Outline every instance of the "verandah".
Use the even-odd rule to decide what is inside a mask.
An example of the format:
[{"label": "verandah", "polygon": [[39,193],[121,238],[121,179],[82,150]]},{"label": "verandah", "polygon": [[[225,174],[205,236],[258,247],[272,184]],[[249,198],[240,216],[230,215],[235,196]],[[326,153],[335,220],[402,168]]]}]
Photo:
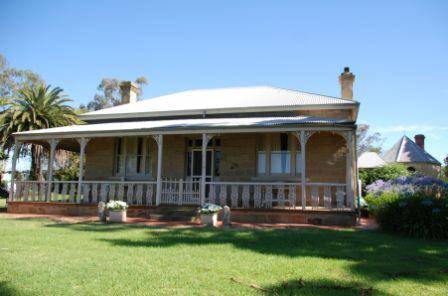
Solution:
[{"label": "verandah", "polygon": [[[81,203],[95,203],[101,200],[111,200],[115,199],[124,200],[131,204],[142,205],[174,204],[179,205],[197,205],[207,202],[226,204],[234,208],[299,208],[303,210],[312,209],[353,209],[354,205],[353,158],[354,153],[352,131],[348,129],[332,130],[343,137],[347,144],[346,167],[346,183],[316,182],[307,182],[306,171],[306,149],[307,143],[311,136],[323,129],[302,129],[288,132],[296,137],[300,146],[301,156],[300,180],[292,182],[279,181],[271,182],[266,181],[246,182],[215,181],[207,178],[207,148],[211,140],[216,137],[217,133],[201,133],[201,174],[199,179],[168,179],[162,175],[163,159],[163,146],[164,134],[150,134],[157,144],[157,172],[155,180],[149,181],[116,181],[84,180],[83,176],[84,166],[84,161],[80,161],[79,172],[79,179],[65,182],[53,180],[52,176],[55,150],[60,140],[64,141],[68,137],[44,139],[49,142],[50,154],[47,181],[14,181],[14,188],[9,201],[31,201]],[[82,160],[90,138],[86,137],[75,138],[79,145],[80,156]],[[18,151],[21,141],[17,139],[14,151]],[[15,171],[17,155],[13,156],[13,170]]]}]

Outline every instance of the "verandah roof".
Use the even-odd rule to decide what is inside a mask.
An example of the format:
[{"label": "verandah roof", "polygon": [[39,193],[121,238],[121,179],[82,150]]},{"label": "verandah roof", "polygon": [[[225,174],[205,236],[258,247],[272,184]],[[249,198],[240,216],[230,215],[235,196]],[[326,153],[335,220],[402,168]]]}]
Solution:
[{"label": "verandah roof", "polygon": [[277,129],[282,127],[291,128],[302,126],[349,126],[354,123],[350,121],[307,116],[296,116],[294,117],[265,117],[231,118],[178,119],[168,120],[119,122],[77,125],[73,125],[69,126],[14,133],[15,138],[19,140],[34,140],[54,138],[95,137],[101,137],[127,135],[152,134],[160,133],[175,134],[210,132],[224,132],[234,130],[248,131],[265,128]]}]

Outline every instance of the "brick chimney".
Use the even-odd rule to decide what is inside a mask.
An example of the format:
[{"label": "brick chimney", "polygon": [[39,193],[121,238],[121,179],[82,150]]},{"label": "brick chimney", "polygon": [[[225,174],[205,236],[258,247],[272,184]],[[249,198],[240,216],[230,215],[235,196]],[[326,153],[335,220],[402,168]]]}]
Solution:
[{"label": "brick chimney", "polygon": [[339,82],[341,86],[341,97],[344,99],[353,99],[353,86],[355,78],[355,74],[351,73],[349,67],[345,67],[343,72],[339,77]]},{"label": "brick chimney", "polygon": [[130,81],[124,81],[120,84],[121,104],[124,104],[133,103],[137,102],[138,93],[139,89],[138,86],[134,83]]},{"label": "brick chimney", "polygon": [[418,134],[414,136],[414,140],[417,145],[423,150],[425,150],[424,145],[425,147],[425,136],[422,134]]}]

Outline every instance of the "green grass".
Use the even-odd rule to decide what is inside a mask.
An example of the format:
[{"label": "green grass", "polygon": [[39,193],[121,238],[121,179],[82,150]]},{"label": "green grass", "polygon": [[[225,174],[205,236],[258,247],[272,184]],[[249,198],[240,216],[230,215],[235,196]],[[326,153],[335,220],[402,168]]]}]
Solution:
[{"label": "green grass", "polygon": [[312,229],[266,230],[228,230],[204,228],[157,228],[123,225],[103,225],[95,223],[71,224],[53,222],[45,219],[14,219],[0,216],[0,295],[145,295],[149,294],[172,295],[244,295],[248,294],[297,295],[360,295],[363,289],[373,288],[373,295],[448,295],[448,242],[428,241],[404,238],[378,232],[348,230],[340,231]]}]

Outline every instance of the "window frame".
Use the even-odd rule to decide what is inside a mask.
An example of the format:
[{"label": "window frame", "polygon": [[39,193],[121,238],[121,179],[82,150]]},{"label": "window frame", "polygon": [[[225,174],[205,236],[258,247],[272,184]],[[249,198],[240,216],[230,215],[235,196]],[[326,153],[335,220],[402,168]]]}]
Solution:
[{"label": "window frame", "polygon": [[[152,177],[151,150],[150,141],[148,141],[148,137],[118,137],[115,142],[114,157],[115,161],[114,168],[114,176],[127,178],[128,177],[141,177],[143,176]],[[134,147],[135,153],[128,153],[128,144],[130,139],[135,139],[135,143],[136,147]],[[135,172],[130,173],[128,170],[129,163],[133,157],[136,163]],[[149,166],[145,166],[147,162],[149,162]]]},{"label": "window frame", "polygon": [[[264,137],[260,137],[260,144],[256,150],[255,166],[256,168],[255,172],[257,177],[262,177],[269,178],[280,177],[285,178],[290,177],[297,177],[301,176],[302,165],[301,156],[300,144],[288,133],[281,133],[279,134],[265,134]],[[272,171],[273,164],[272,162],[273,154],[287,153],[289,160],[289,170],[285,170],[279,173]],[[279,148],[275,150],[270,150],[273,146],[272,139],[273,136],[279,136]],[[260,154],[264,154],[265,165],[264,166],[264,172],[260,170]]]}]

